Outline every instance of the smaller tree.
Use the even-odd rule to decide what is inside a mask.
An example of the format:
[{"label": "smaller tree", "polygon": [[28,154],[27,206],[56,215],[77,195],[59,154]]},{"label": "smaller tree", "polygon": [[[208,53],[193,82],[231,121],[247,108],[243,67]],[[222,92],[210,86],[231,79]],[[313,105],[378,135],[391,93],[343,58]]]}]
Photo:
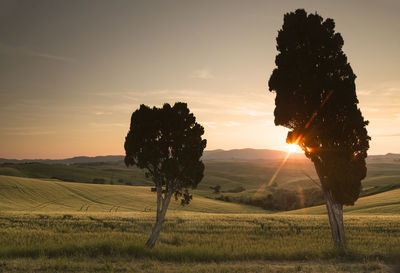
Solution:
[{"label": "smaller tree", "polygon": [[176,200],[180,199],[182,205],[186,205],[190,203],[192,196],[189,192],[189,188],[196,188],[199,182],[203,179],[204,165],[200,159],[206,146],[206,140],[201,138],[204,133],[204,129],[201,125],[197,123],[195,117],[189,110],[186,103],[178,102],[172,107],[168,104],[164,104],[162,108],[150,108],[145,105],[141,105],[139,109],[132,114],[130,128],[126,138],[124,147],[126,152],[125,163],[128,166],[134,165],[142,169],[146,169],[146,177],[151,178],[155,185],[155,191],[157,194],[157,199],[156,222],[153,228],[152,233],[146,243],[146,247],[153,247],[160,233],[171,198],[174,196]]}]

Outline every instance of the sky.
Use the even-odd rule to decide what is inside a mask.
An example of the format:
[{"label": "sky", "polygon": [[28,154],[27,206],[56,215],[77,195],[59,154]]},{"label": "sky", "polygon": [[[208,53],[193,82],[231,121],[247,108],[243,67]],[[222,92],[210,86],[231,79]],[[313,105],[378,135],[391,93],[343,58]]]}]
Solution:
[{"label": "sky", "polygon": [[221,0],[143,1],[52,1],[18,1],[0,0],[0,158],[61,158],[84,155],[90,156],[124,154],[123,144],[129,128],[130,116],[141,104],[160,107],[164,103],[185,102],[205,129],[208,150],[219,149],[252,148],[285,150],[287,129],[275,126],[273,114],[275,94],[268,91],[268,80],[275,66],[277,32],[282,26],[284,14],[299,8],[335,20],[337,30],[344,38],[344,51],[357,77],[356,84],[361,111],[370,124],[367,128],[371,138],[369,154],[400,153],[400,22],[398,18],[400,2],[395,0],[313,1],[225,1]]}]

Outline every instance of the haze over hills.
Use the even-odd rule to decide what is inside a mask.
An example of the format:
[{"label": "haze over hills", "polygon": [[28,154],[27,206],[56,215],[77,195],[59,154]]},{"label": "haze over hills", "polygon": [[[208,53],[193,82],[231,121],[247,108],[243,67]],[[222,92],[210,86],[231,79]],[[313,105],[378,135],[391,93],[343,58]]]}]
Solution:
[{"label": "haze over hills", "polygon": [[[287,154],[287,152],[278,150],[260,149],[244,148],[246,149],[241,149],[223,150],[221,149],[205,151],[203,155],[203,160],[240,160],[255,160],[260,159],[264,160],[271,159],[283,159]],[[67,164],[86,163],[105,162],[109,162],[124,161],[124,155],[108,155],[106,156],[94,156],[96,157],[80,156],[71,158],[59,159],[10,159],[0,158],[0,163],[18,163],[37,162],[49,164]],[[291,153],[290,158],[303,159],[306,157],[301,153]]]},{"label": "haze over hills", "polygon": [[[244,149],[239,149],[225,150],[219,149],[215,150],[205,151],[203,157],[204,160],[255,160],[259,159],[264,160],[273,159],[271,160],[281,159],[285,158],[288,152],[276,150],[262,149],[258,149],[246,148]],[[305,157],[303,153],[291,153],[290,158],[295,159],[304,159]]]},{"label": "haze over hills", "polygon": [[116,155],[109,155],[105,156],[94,156],[96,157],[80,156],[71,158],[59,159],[20,159],[22,160],[14,159],[10,159],[0,158],[0,164],[5,163],[24,163],[35,162],[49,164],[70,164],[91,163],[104,162],[108,163],[120,161],[124,160],[124,156]]},{"label": "haze over hills", "polygon": [[[203,160],[224,161],[236,161],[259,160],[276,160],[285,158],[287,154],[287,151],[264,149],[259,149],[246,148],[242,149],[223,150],[221,149],[204,151]],[[49,164],[70,164],[93,163],[101,162],[108,163],[121,161],[125,160],[123,155],[107,155],[105,156],[94,156],[96,157],[83,156],[61,159],[10,159],[0,158],[0,163],[18,163],[37,162]],[[400,160],[400,154],[389,153],[385,155],[369,155],[366,160],[396,160],[394,161]],[[303,153],[290,153],[290,159],[306,159]]]},{"label": "haze over hills", "polygon": [[[206,151],[203,158],[206,166],[204,178],[195,191],[195,195],[228,202],[258,206],[268,210],[289,210],[322,204],[323,200],[318,184],[318,179],[312,162],[300,153],[292,153],[276,176],[276,173],[288,152],[272,150],[242,149],[227,150],[220,150]],[[28,178],[47,179],[58,181],[74,182],[90,184],[104,184],[138,186],[151,186],[153,182],[145,177],[144,171],[137,168],[127,168],[123,161],[125,156],[119,155],[114,156],[80,157],[58,160],[6,160],[0,163],[0,175]],[[369,156],[367,163],[367,176],[362,182],[362,189],[361,196],[367,196],[399,189],[400,185],[400,155],[389,154],[387,155]],[[268,195],[272,195],[273,203],[268,203]],[[220,193],[213,192],[216,186],[220,187]],[[299,195],[303,196],[300,201]],[[258,192],[262,189],[262,194]]]}]

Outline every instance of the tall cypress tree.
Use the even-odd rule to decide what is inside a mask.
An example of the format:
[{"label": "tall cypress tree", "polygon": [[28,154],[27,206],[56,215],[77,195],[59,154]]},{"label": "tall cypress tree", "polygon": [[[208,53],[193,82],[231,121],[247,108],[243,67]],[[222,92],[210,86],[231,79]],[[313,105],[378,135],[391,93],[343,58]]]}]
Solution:
[{"label": "tall cypress tree", "polygon": [[333,240],[336,246],[344,247],[346,243],[343,221],[343,205],[353,205],[359,196],[361,187],[361,180],[365,178],[367,169],[365,161],[370,139],[365,128],[368,124],[357,105],[358,101],[356,94],[355,81],[356,77],[342,50],[343,39],[340,33],[335,33],[335,22],[331,19],[324,20],[317,14],[307,14],[302,8],[284,15],[284,23],[276,38],[278,54],[275,61],[276,66],[269,80],[269,90],[276,93],[275,106],[275,125],[280,125],[290,129],[286,142],[298,144],[313,163],[320,180],[327,207],[331,228]]}]

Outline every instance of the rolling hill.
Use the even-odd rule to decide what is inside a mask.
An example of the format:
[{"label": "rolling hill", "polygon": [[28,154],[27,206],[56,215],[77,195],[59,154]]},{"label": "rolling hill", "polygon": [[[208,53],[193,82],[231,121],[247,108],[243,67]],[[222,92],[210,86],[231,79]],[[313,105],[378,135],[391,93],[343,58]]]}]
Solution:
[{"label": "rolling hill", "polygon": [[[155,194],[150,191],[150,187],[146,186],[97,185],[82,183],[62,182],[54,180],[49,180],[26,178],[7,176],[0,176],[0,211],[3,212],[106,212],[133,212],[154,211],[156,203],[155,200]],[[262,210],[254,207],[224,202],[198,196],[194,196],[192,203],[188,206],[182,207],[179,202],[171,201],[169,211],[180,210],[201,212],[228,213],[249,213],[266,212]]]},{"label": "rolling hill", "polygon": [[[82,183],[62,182],[58,181],[7,176],[0,176],[0,212],[48,212],[84,212],[139,212],[155,210],[155,194],[151,192],[148,186],[97,185]],[[396,189],[385,192],[360,198],[354,206],[345,206],[345,214],[400,214],[400,189]],[[269,212],[255,207],[220,201],[195,195],[191,204],[185,207],[180,206],[179,202],[171,201],[170,211],[178,210],[214,213],[269,213]],[[285,214],[326,214],[326,206],[316,206],[297,210],[285,212]]]},{"label": "rolling hill", "polygon": [[[249,149],[239,149],[226,151],[222,150],[206,151],[203,158],[206,166],[203,179],[194,193],[205,198],[217,199],[244,204],[251,204],[270,209],[288,210],[308,206],[314,206],[323,203],[322,196],[317,185],[318,181],[313,164],[301,154],[292,154],[273,181],[271,179],[281,163],[286,153],[281,151]],[[123,156],[106,156],[104,157],[80,157],[69,159],[65,159],[68,163],[57,161],[46,161],[18,163],[6,163],[0,164],[0,175],[44,179],[48,179],[91,184],[96,180],[100,179],[102,184],[149,186],[153,183],[146,178],[143,171],[133,167],[127,169],[122,160]],[[363,189],[360,196],[368,196],[400,188],[400,155],[394,154],[375,156],[369,156],[367,160],[368,175],[362,182]],[[271,193],[276,201],[283,200],[281,205],[276,208],[265,205],[264,199]],[[214,194],[212,188],[218,185],[222,188],[220,194]],[[299,204],[299,196],[300,192],[304,197],[305,203]],[[254,196],[261,200],[253,202]],[[259,192],[260,187],[265,190]]]},{"label": "rolling hill", "polygon": [[[355,206],[345,206],[344,211],[345,215],[350,214],[391,214],[400,215],[400,189],[396,189],[385,192],[369,196],[363,197],[356,201]],[[322,206],[318,206],[301,209],[287,212],[284,214],[326,214],[326,208],[323,204]]]},{"label": "rolling hill", "polygon": [[[222,150],[224,149],[208,150],[204,151],[202,159],[206,161],[210,160],[219,161],[237,161],[260,160],[278,160],[282,159],[287,155],[287,151],[264,149],[258,149],[247,148],[243,149]],[[64,164],[68,165],[72,164],[91,163],[110,163],[123,162],[125,156],[121,155],[107,155],[105,156],[97,156],[93,157],[85,156],[80,156],[62,159],[12,159],[0,158],[0,164],[5,163],[28,163],[35,162],[49,164]],[[366,161],[377,163],[400,162],[400,154],[389,153],[385,155],[369,155]],[[303,153],[292,153],[290,158],[295,159],[306,159]]]},{"label": "rolling hill", "polygon": [[[257,149],[245,148],[247,149],[242,149],[224,150],[220,149],[214,150],[205,150],[202,159],[205,160],[253,160],[278,159],[282,159],[286,156],[287,152],[285,151],[274,150],[264,149]],[[125,159],[123,155],[109,155],[105,156],[97,156],[93,157],[83,156],[61,159],[20,159],[22,160],[0,158],[0,163],[23,163],[36,162],[48,164],[69,164],[92,163],[100,163],[98,162],[106,163],[121,162]],[[302,153],[293,153],[291,157],[294,158],[306,158]]]}]

